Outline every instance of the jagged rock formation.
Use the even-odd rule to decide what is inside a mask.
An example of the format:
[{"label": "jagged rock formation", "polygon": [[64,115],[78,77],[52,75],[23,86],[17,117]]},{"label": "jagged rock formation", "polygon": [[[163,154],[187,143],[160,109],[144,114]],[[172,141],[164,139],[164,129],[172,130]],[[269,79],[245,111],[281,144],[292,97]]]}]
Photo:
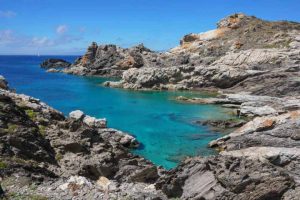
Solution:
[{"label": "jagged rock formation", "polygon": [[229,89],[235,91],[247,91],[259,95],[285,96],[295,94],[295,90],[299,90],[300,38],[300,23],[284,21],[271,22],[242,14],[235,14],[222,19],[217,25],[217,29],[199,34],[189,34],[183,37],[179,46],[162,53],[154,52],[141,45],[126,49],[112,45],[98,45],[94,42],[87,48],[87,53],[76,61],[71,68],[66,68],[63,72],[84,75],[118,76],[123,78],[118,82],[106,82],[105,86],[133,89],[189,89],[210,88]]},{"label": "jagged rock formation", "polygon": [[278,96],[293,95],[299,88],[299,68],[300,58],[299,54],[300,40],[299,41],[300,26],[298,23],[288,22],[269,22],[253,17],[246,16],[242,14],[238,14],[227,17],[218,23],[218,29],[204,33],[198,34],[189,34],[182,39],[180,46],[159,55],[162,65],[158,65],[152,67],[146,66],[139,68],[132,68],[124,72],[120,82],[110,82],[106,83],[107,86],[118,87],[133,89],[194,89],[215,87],[221,89],[229,89],[233,91],[248,91],[254,94]]},{"label": "jagged rock formation", "polygon": [[195,158],[187,160],[175,169],[170,171],[167,176],[160,179],[157,187],[162,189],[170,198],[179,197],[182,199],[281,199],[288,189],[294,187],[295,183],[289,176],[269,163],[244,159],[228,156],[215,156],[217,157],[204,159],[202,158]]},{"label": "jagged rock formation", "polygon": [[145,66],[149,67],[155,65],[155,57],[157,57],[156,53],[145,47],[141,44],[134,47],[128,49],[124,49],[115,45],[102,45],[98,46],[94,41],[88,48],[86,54],[76,60],[72,67],[63,71],[67,73],[86,75],[94,75],[113,76],[120,77],[125,70],[132,68],[139,68]]}]

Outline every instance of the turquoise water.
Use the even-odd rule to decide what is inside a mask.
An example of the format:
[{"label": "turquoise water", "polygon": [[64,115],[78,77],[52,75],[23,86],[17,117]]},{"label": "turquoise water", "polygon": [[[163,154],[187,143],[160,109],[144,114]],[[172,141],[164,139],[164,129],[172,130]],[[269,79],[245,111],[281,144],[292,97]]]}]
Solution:
[{"label": "turquoise water", "polygon": [[[141,155],[158,165],[162,165],[166,168],[171,168],[177,165],[178,161],[186,156],[203,155],[208,155],[214,153],[213,150],[207,148],[208,142],[220,136],[220,133],[214,132],[203,126],[195,125],[194,120],[205,119],[227,118],[231,117],[225,110],[215,105],[201,105],[183,104],[173,101],[175,97],[180,95],[205,97],[205,94],[193,92],[176,92],[164,91],[160,92],[148,91],[133,91],[101,87],[101,84],[108,79],[102,78],[73,76],[59,73],[47,73],[39,67],[39,63],[48,57],[20,56],[0,56],[0,74],[4,75],[9,82],[11,87],[16,89],[17,93],[23,93],[38,98],[57,109],[63,112],[67,115],[70,111],[78,109],[82,110],[87,114],[101,118],[107,118],[109,127],[116,128],[134,135],[142,144],[140,148],[134,151],[134,153]],[[76,57],[72,56],[66,57],[61,57],[72,62]]]}]

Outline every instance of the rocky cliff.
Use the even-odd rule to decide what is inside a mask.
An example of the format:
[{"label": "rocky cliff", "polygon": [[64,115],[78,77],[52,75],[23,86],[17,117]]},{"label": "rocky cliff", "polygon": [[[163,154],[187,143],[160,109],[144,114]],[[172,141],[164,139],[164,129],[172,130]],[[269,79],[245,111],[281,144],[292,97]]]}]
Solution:
[{"label": "rocky cliff", "polygon": [[123,79],[118,82],[106,82],[106,86],[134,89],[194,89],[207,88],[226,89],[234,91],[245,91],[259,95],[283,96],[295,94],[295,91],[299,90],[299,84],[300,24],[295,22],[282,21],[272,22],[241,14],[234,14],[223,19],[217,23],[217,29],[198,34],[189,34],[183,37],[179,46],[162,53],[154,52],[141,45],[126,49],[112,45],[98,45],[94,43],[87,48],[87,53],[76,61],[71,67],[64,70],[64,72],[85,75],[117,76]]},{"label": "rocky cliff", "polygon": [[[263,95],[279,96],[292,95],[295,91],[299,91],[299,70],[300,24],[291,22],[270,22],[241,14],[237,14],[228,17],[220,21],[216,30],[206,32],[199,34],[189,34],[182,39],[179,46],[158,56],[165,62],[163,66],[132,68],[123,73],[122,80],[116,83],[110,82],[105,85],[116,87],[120,87],[134,89],[143,89],[147,88],[156,89],[189,89],[210,88],[225,89],[235,91],[246,91],[254,94]],[[175,62],[167,62],[172,59]]]}]

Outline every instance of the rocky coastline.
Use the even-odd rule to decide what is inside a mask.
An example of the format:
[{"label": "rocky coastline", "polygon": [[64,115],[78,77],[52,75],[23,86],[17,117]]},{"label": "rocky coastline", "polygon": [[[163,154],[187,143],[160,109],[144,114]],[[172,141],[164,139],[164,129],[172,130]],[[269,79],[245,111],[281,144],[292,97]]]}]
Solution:
[{"label": "rocky coastline", "polygon": [[[255,118],[230,134],[210,143],[210,146],[219,150],[221,154],[214,156],[188,158],[177,167],[169,171],[157,166],[146,160],[129,152],[129,148],[136,148],[139,144],[134,137],[120,131],[107,127],[107,121],[89,116],[78,110],[70,113],[67,117],[37,99],[10,91],[6,81],[2,77],[0,93],[0,156],[1,160],[0,164],[2,197],[8,199],[155,199],[170,199],[174,198],[189,199],[298,199],[300,191],[300,155],[299,151],[300,131],[300,118],[299,99],[284,100],[287,104],[280,104],[281,101],[273,101],[278,112],[272,114],[259,112],[254,116],[247,113],[241,113]],[[236,95],[222,98],[222,102],[238,104],[253,101],[257,96]],[[260,96],[261,102],[268,101],[264,98]]]},{"label": "rocky coastline", "polygon": [[[54,71],[80,75],[120,77],[120,82],[106,82],[104,86],[138,90],[148,89],[155,90],[179,90],[210,89],[220,91],[216,98],[196,98],[178,97],[176,100],[182,103],[205,104],[218,104],[235,110],[238,117],[246,117],[246,122],[199,122],[219,126],[240,127],[229,134],[210,142],[209,146],[220,151],[218,155],[207,157],[196,157],[187,159],[174,169],[167,171],[138,156],[131,154],[130,149],[138,146],[138,141],[133,137],[120,131],[106,127],[106,119],[97,119],[86,115],[80,111],[74,111],[67,117],[36,99],[10,91],[4,78],[0,78],[0,139],[1,159],[0,168],[2,179],[1,183],[7,198],[11,195],[23,195],[28,199],[31,195],[53,199],[222,199],[271,199],[298,200],[300,195],[300,79],[300,24],[295,22],[271,22],[242,14],[235,14],[221,20],[215,30],[199,34],[187,34],[180,42],[180,46],[162,53],[152,51],[142,45],[126,49],[112,45],[99,45],[92,43],[85,54],[69,66]],[[28,147],[36,150],[28,152]]]}]

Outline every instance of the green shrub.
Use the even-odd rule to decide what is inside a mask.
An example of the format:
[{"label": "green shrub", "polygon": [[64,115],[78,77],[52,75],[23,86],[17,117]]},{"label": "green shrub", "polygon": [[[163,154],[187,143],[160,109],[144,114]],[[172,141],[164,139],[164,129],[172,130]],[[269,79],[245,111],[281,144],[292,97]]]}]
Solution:
[{"label": "green shrub", "polygon": [[4,169],[7,168],[7,164],[3,161],[0,161],[0,169]]},{"label": "green shrub", "polygon": [[35,121],[37,116],[36,112],[32,111],[34,110],[29,109],[24,111],[26,112],[27,116],[28,115],[31,120]]},{"label": "green shrub", "polygon": [[6,198],[4,198],[4,200],[8,199],[21,200],[48,200],[48,198],[44,196],[32,194],[32,195],[21,194],[19,193],[12,192],[8,193]]},{"label": "green shrub", "polygon": [[34,200],[48,200],[48,198],[44,196],[38,195],[29,195],[29,199]]},{"label": "green shrub", "polygon": [[56,160],[59,161],[63,158],[63,155],[59,153],[57,153],[55,157]]},{"label": "green shrub", "polygon": [[18,125],[14,124],[10,124],[6,125],[9,127],[6,129],[7,132],[11,134],[15,132],[18,127]]},{"label": "green shrub", "polygon": [[40,134],[44,137],[46,133],[46,127],[42,125],[37,126],[39,127],[39,130]]}]

